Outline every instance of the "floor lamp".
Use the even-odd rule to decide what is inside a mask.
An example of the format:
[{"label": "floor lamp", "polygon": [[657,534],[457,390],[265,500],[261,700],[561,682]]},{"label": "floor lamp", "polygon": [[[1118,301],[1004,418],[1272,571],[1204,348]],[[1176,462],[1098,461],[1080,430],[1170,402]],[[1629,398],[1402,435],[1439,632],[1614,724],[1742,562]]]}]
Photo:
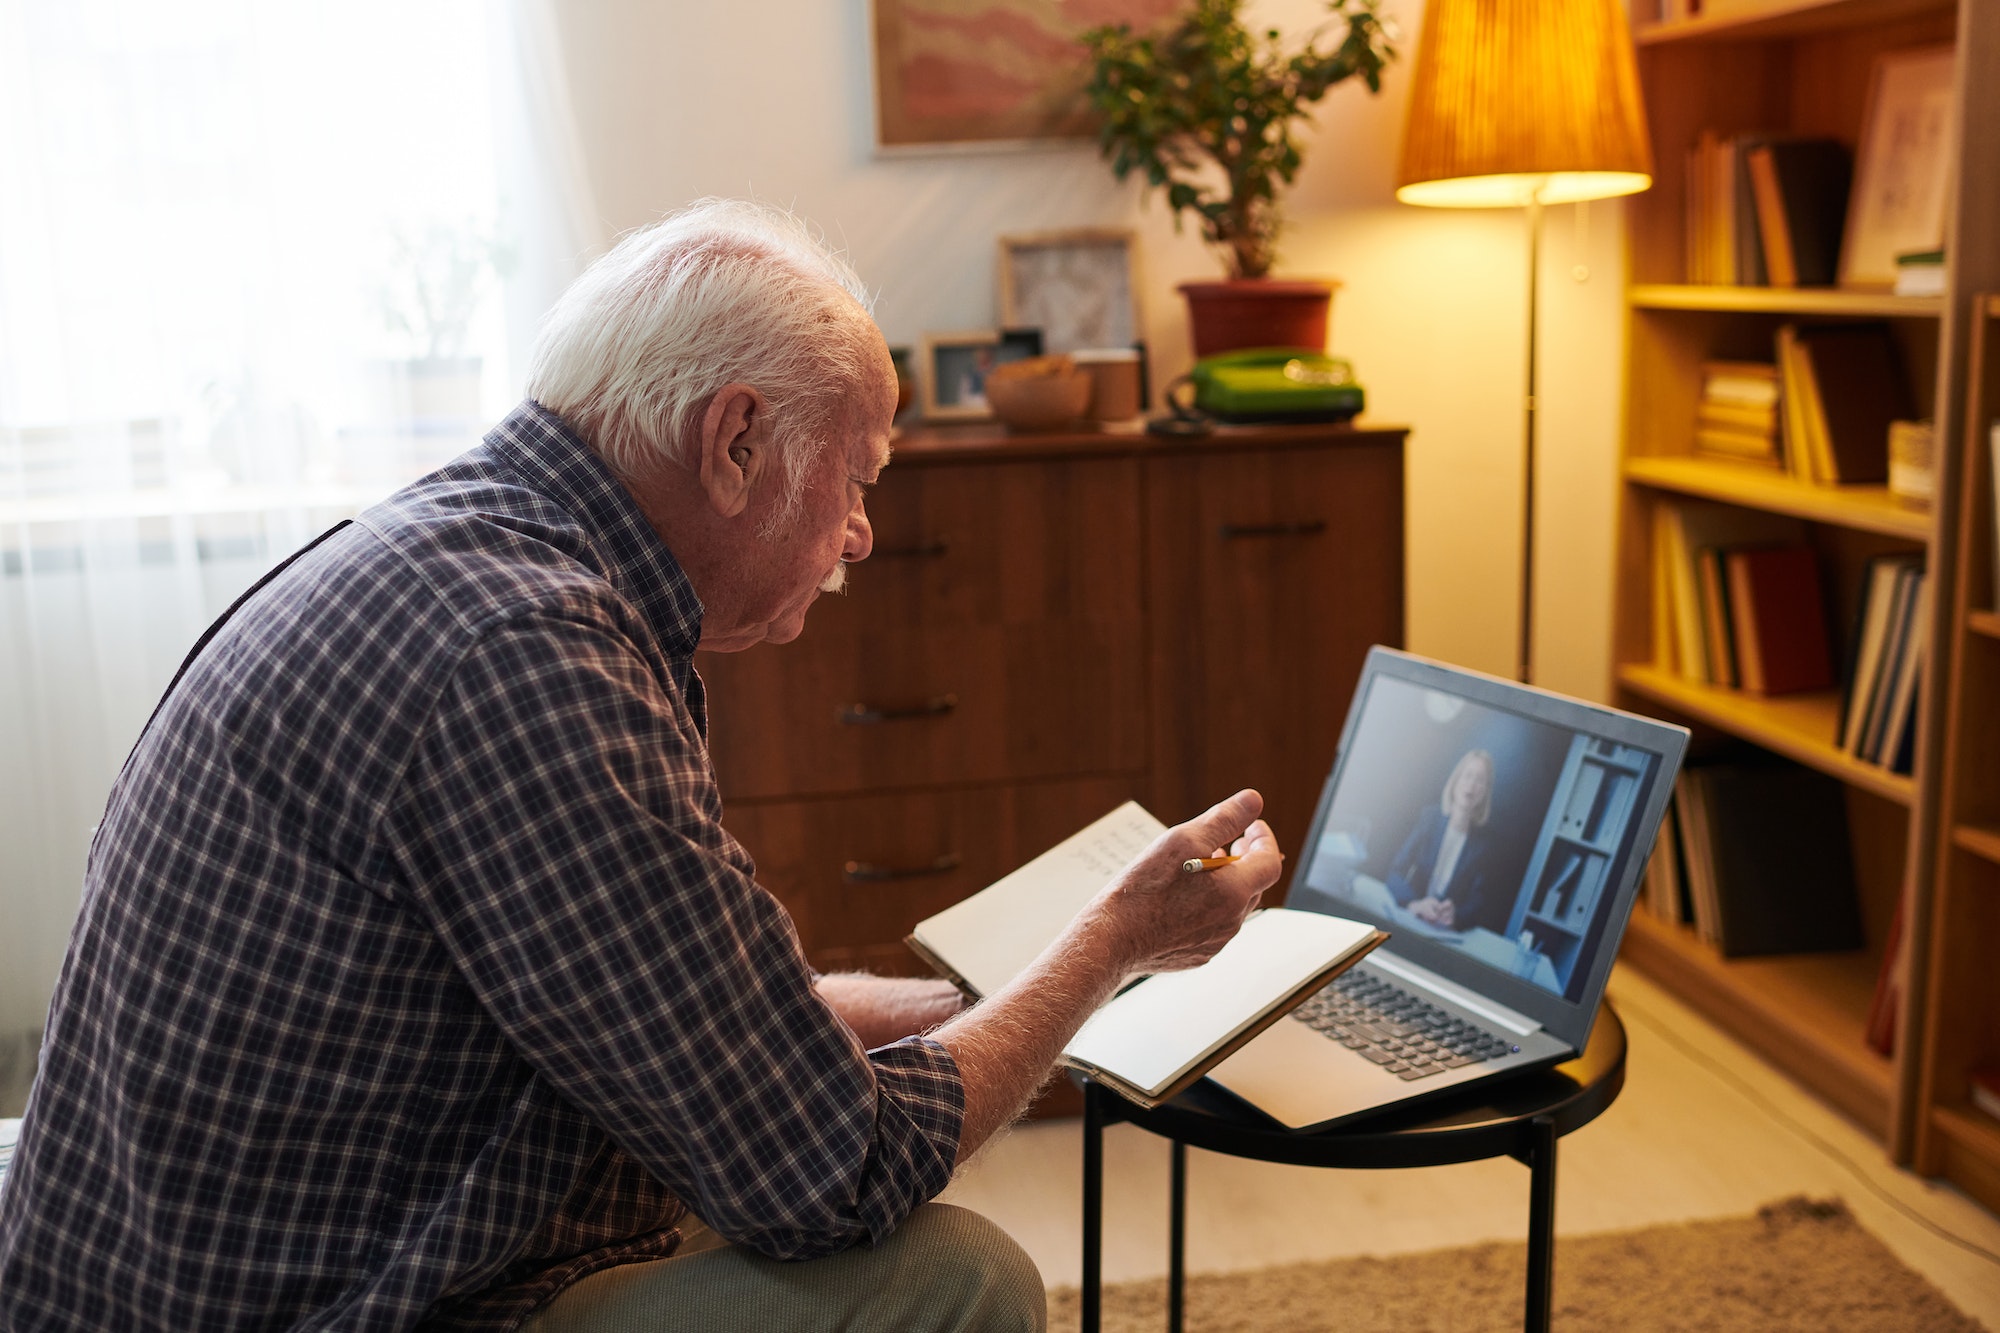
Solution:
[{"label": "floor lamp", "polygon": [[1526,207],[1529,225],[1526,431],[1518,679],[1530,680],[1533,592],[1538,272],[1543,207],[1634,193],[1651,186],[1652,161],[1630,34],[1620,0],[1431,0],[1425,10],[1398,176],[1397,198],[1406,204],[1460,208]]}]

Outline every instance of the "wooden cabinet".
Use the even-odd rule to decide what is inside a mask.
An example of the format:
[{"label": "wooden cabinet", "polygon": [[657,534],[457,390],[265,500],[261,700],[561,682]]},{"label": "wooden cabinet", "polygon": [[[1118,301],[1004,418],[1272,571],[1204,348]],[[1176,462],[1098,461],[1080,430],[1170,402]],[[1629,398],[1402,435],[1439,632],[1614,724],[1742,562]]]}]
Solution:
[{"label": "wooden cabinet", "polygon": [[1163,818],[1185,816],[1242,787],[1255,786],[1266,798],[1267,817],[1285,847],[1296,850],[1310,823],[1367,649],[1373,643],[1402,643],[1403,561],[1400,446],[1386,440],[1339,449],[1261,448],[1157,458],[1150,465],[1147,493],[1148,606],[1152,671],[1158,702],[1151,715],[1157,810]]},{"label": "wooden cabinet", "polygon": [[758,860],[760,881],[788,905],[816,967],[919,972],[902,939],[915,922],[1001,876],[1127,798],[1178,821],[1245,784],[1263,789],[1281,842],[1296,848],[1329,770],[1347,701],[1369,644],[1403,640],[1403,431],[1338,427],[1243,428],[1188,442],[1110,434],[1010,437],[989,426],[910,433],[869,501],[875,553],[852,571],[847,595],[821,598],[795,644],[697,659],[710,695],[711,748],[730,828]]},{"label": "wooden cabinet", "polygon": [[[1690,724],[1701,737],[1735,738],[1842,781],[1868,944],[1856,952],[1726,960],[1688,929],[1636,912],[1623,954],[1880,1137],[1893,1157],[1950,1178],[2000,1208],[2000,1134],[1967,1113],[1963,1078],[1971,1063],[2000,1057],[2000,990],[1965,939],[2000,928],[2000,873],[1964,846],[2000,815],[1995,792],[1953,796],[1950,773],[1968,774],[1967,794],[1992,783],[1993,704],[1976,678],[2000,641],[1980,635],[1977,607],[1992,608],[1991,590],[1967,613],[1961,566],[1993,555],[1959,507],[1992,504],[1961,489],[1976,478],[1961,457],[1975,427],[1968,402],[1967,344],[1980,289],[2000,286],[2000,196],[1991,167],[2000,148],[2000,2],[1982,0],[1742,0],[1700,17],[1638,28],[1640,69],[1659,172],[1652,190],[1628,202],[1631,288],[1614,653],[1620,704]],[[1945,295],[1903,298],[1879,291],[1692,285],[1686,283],[1688,155],[1700,134],[1781,131],[1857,143],[1879,54],[1955,42],[1960,96]],[[1818,563],[1837,652],[1849,633],[1868,557],[1902,551],[1923,557],[1939,611],[1923,678],[1914,771],[1904,775],[1857,759],[1836,743],[1842,689],[1769,698],[1685,679],[1665,659],[1655,586],[1654,511],[1695,498],[1803,520]],[[1778,326],[1862,320],[1887,322],[1910,368],[1920,411],[1937,422],[1939,500],[1931,510],[1907,508],[1880,486],[1810,485],[1773,472],[1692,456],[1704,360],[1770,360]],[[1878,1054],[1863,1037],[1884,964],[1907,973],[1893,1056]],[[1960,605],[1958,629],[1943,609]]]}]

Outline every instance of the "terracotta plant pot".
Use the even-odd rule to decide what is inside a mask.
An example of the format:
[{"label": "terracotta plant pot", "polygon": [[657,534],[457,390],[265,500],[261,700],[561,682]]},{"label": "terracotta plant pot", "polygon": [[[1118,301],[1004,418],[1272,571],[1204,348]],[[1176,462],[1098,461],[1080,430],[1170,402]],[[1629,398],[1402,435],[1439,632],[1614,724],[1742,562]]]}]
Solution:
[{"label": "terracotta plant pot", "polygon": [[1257,347],[1326,348],[1330,324],[1330,305],[1338,282],[1311,280],[1254,279],[1182,283],[1178,289],[1189,302],[1194,354],[1199,358],[1239,349]]}]

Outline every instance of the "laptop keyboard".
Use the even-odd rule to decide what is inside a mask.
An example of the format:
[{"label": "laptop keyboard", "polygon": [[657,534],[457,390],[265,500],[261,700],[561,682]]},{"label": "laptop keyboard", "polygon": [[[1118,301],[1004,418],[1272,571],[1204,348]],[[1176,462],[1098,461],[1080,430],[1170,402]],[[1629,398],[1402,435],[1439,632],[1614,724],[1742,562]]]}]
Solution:
[{"label": "laptop keyboard", "polygon": [[1456,1016],[1376,974],[1350,971],[1335,979],[1294,1011],[1293,1017],[1409,1082],[1464,1065],[1519,1051],[1521,1047],[1477,1025]]}]

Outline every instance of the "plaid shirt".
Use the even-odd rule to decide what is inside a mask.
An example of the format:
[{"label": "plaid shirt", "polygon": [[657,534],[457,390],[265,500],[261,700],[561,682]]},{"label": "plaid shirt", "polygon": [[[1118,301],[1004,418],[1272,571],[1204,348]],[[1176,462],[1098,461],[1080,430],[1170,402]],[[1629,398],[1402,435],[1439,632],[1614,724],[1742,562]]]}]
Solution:
[{"label": "plaid shirt", "polygon": [[686,1202],[720,1234],[782,1259],[809,1258],[881,1238],[949,1180],[961,1129],[963,1086],[944,1048],[916,1037],[869,1053],[816,994],[787,913],[752,881],[752,861],[722,827],[694,652],[701,609],[685,577],[622,487],[558,418],[529,402],[456,463],[372,508],[248,600],[172,691],[116,782],[94,847],[12,1179],[0,1196],[0,1329],[511,1329],[570,1282],[608,1265],[670,1254]]}]

